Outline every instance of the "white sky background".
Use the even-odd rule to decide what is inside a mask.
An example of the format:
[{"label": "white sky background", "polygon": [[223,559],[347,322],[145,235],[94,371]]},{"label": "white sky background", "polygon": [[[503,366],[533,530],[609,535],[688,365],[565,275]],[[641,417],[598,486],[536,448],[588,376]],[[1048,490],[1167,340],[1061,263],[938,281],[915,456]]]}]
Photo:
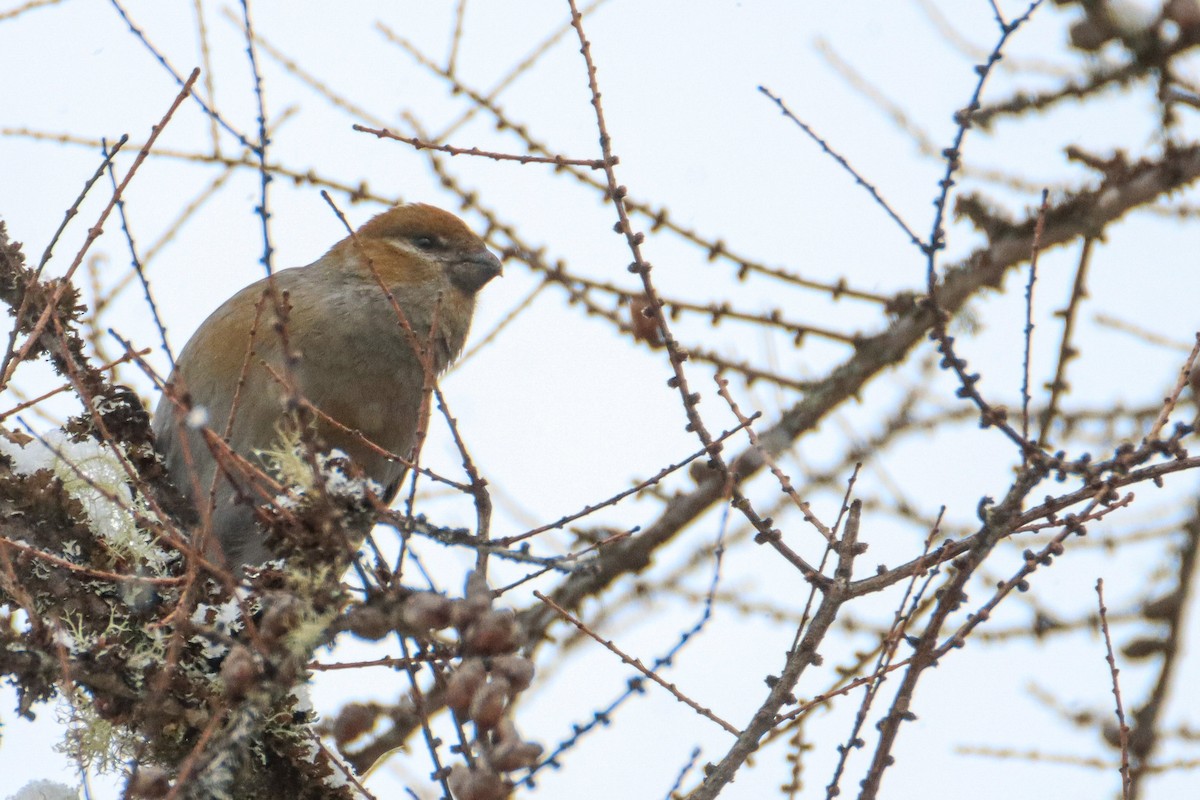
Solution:
[{"label": "white sky background", "polygon": [[[830,67],[816,46],[823,39],[944,147],[975,82],[974,63],[946,41],[914,1],[878,0],[830,3],[613,0],[587,21],[621,180],[635,197],[670,208],[673,217],[769,265],[883,294],[924,285],[924,260],[867,195],[754,88],[765,83],[872,181],[919,234],[927,233],[942,162],[927,157]],[[593,503],[695,451],[662,353],[633,348],[550,289],[502,336],[443,383],[474,458],[497,491],[496,535],[513,533]],[[1046,687],[1071,708],[1110,709],[1109,676],[1100,639],[1079,633],[1038,648],[973,642],[923,679],[916,706],[921,719],[904,727],[883,796],[1098,798],[1119,790],[1117,772],[959,755],[956,744],[1113,759],[1113,753],[1039,704],[1027,687]],[[178,88],[106,2],[68,1],[0,23],[0,126],[142,142]],[[1095,313],[1116,314],[1185,344],[1191,340],[1200,285],[1194,229],[1144,212],[1113,229],[1096,254],[1068,402],[1154,403],[1172,383],[1184,353],[1155,347],[1094,323]],[[436,132],[470,106],[375,30],[377,19],[444,64],[453,26],[454,2],[261,2],[251,5],[256,30],[335,91],[393,125],[411,111]],[[663,797],[696,745],[703,761],[723,755],[729,736],[651,687],[538,781],[542,797]],[[269,159],[403,199],[457,207],[413,148],[350,130],[359,119],[333,107],[260,51],[270,121],[295,108],[273,137]],[[520,166],[461,156],[448,167],[530,241],[582,274],[633,288],[624,241],[610,232],[616,216],[599,195],[541,165]],[[148,269],[175,351],[213,308],[262,273],[258,174],[242,169],[178,234]],[[1064,144],[1143,152],[1155,138],[1156,117],[1145,89],[1082,112],[1074,109],[968,136],[968,163],[1017,172],[1033,182],[1092,184],[1095,177],[1061,155]],[[913,440],[866,466],[859,489],[878,497],[893,480],[930,516],[946,503],[948,520],[970,524],[978,497],[1004,488],[1013,459],[997,435],[967,426],[953,444]],[[684,650],[668,678],[733,724],[744,724],[763,696],[761,678],[778,670],[792,630],[721,610],[703,636]],[[0,216],[34,262],[99,160],[93,149],[30,140],[9,130],[0,140]],[[851,333],[880,319],[876,308],[759,281],[732,284],[729,268],[673,237],[651,237],[645,250],[663,294],[758,309],[782,307],[790,318]],[[569,35],[499,98],[500,105],[554,151],[573,158],[599,157],[583,62]],[[463,81],[484,92],[569,17],[566,2],[475,0],[468,5],[457,69]],[[532,692],[516,718],[524,736],[551,747],[623,686],[632,673],[599,647],[584,645],[561,665],[538,663],[549,684]],[[1105,577],[1110,609],[1154,593],[1143,579],[1161,552],[1122,549],[1122,564],[1091,550],[1033,576],[1042,604],[1082,615],[1094,607],[1094,579]],[[970,307],[982,332],[962,340],[963,353],[985,376],[983,388],[1016,407],[1024,307],[1016,290]],[[219,171],[215,167],[153,157],[140,169],[126,198],[133,235],[145,249]],[[341,226],[314,188],[279,179],[269,189],[276,268],[309,263],[344,235]],[[35,778],[72,779],[46,705],[33,725],[13,715],[14,694],[0,692],[0,798]],[[718,329],[684,318],[678,336],[741,359],[773,351],[778,371],[817,377],[847,356],[847,348],[809,338],[801,350],[728,321]],[[234,126],[253,136],[256,111],[243,37],[216,2],[204,9],[212,40],[217,107]],[[728,555],[722,585],[748,598],[798,609],[807,588],[770,550],[743,546]],[[802,439],[798,456],[808,464],[828,463],[847,434],[860,439],[914,376],[889,372],[871,384],[861,405],[827,419],[828,433]],[[192,4],[130,0],[129,14],[182,74],[200,63]],[[1039,275],[1033,385],[1051,378],[1060,328],[1050,315],[1065,302],[1077,249],[1047,253]],[[603,633],[648,662],[697,619],[699,605],[668,597],[653,601],[653,627],[622,616]],[[859,697],[852,696],[810,722],[804,797],[820,797]],[[320,676],[313,690],[318,709],[333,710],[348,698],[390,700],[407,687],[402,674],[381,670]],[[1013,39],[1008,58],[1075,64],[1063,45],[1071,16],[1048,5]],[[482,294],[474,332],[486,332],[541,280],[514,261]],[[783,748],[774,746],[741,772],[725,797],[771,797],[788,777]],[[381,798],[399,797],[405,786],[432,797],[420,746],[381,769],[369,785]],[[911,553],[922,532],[867,518],[865,570]],[[947,0],[938,7],[977,44],[990,48],[997,30],[984,0]],[[157,342],[145,301],[130,287],[105,322],[145,347]],[[165,130],[160,148],[209,150],[208,119],[189,101]],[[107,181],[89,196],[51,262],[63,271],[108,197]],[[453,144],[522,153],[520,143],[481,115],[450,138]],[[108,286],[127,274],[129,255],[115,216],[91,252],[107,257],[100,278]],[[604,511],[590,522],[618,528],[652,521],[661,505],[646,498]],[[732,424],[702,366],[692,369],[710,428]],[[464,558],[423,548],[438,584],[459,589]],[[1055,84],[1044,76],[998,72],[985,97]],[[441,523],[470,523],[470,504],[458,500],[425,504]],[[458,460],[443,431],[426,448],[429,461],[453,474]],[[978,233],[953,226],[945,264],[981,244]],[[745,410],[777,408],[775,391],[761,385],[738,392]],[[1150,671],[1129,664],[1122,672],[1127,703],[1142,698]],[[824,652],[827,665],[842,663],[864,642],[839,633]],[[1183,775],[1151,781],[1152,797],[1179,797],[1196,780]],[[1020,598],[1001,607],[997,627],[1029,622],[1030,609]],[[1149,501],[1126,512],[1121,523],[1169,524]],[[1020,213],[1039,198],[988,185],[987,191]],[[355,226],[382,209],[334,196]],[[835,516],[839,498],[825,492],[809,499],[826,522]],[[721,518],[714,512],[688,535],[714,539]],[[325,660],[380,653],[351,643]],[[118,796],[112,778],[92,782],[96,798]],[[150,397],[149,382],[129,369],[122,376]],[[1168,480],[1167,491],[1193,491],[1194,478]],[[828,685],[814,675],[797,692],[809,696]],[[1181,698],[1173,713],[1200,712],[1200,701]],[[842,792],[853,792],[861,764],[853,761]],[[793,519],[784,534],[816,545]],[[690,548],[660,555],[663,573]],[[771,483],[758,480],[755,497],[773,497]],[[236,156],[238,144],[223,134],[222,151]],[[679,474],[666,487],[685,490],[691,481]]]}]

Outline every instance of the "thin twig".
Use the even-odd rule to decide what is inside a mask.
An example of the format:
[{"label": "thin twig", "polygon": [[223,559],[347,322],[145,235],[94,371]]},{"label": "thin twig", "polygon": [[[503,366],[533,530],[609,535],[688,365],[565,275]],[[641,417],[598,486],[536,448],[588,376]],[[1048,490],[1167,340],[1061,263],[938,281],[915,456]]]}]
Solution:
[{"label": "thin twig", "polygon": [[87,237],[47,302],[41,315],[33,326],[21,351],[12,359],[7,361],[0,377],[0,386],[7,385],[17,364],[25,359],[44,331],[63,296],[70,286],[72,277],[84,259],[93,242],[103,233],[103,225],[149,153],[151,148],[180,105],[190,94],[199,74],[199,69],[193,71],[160,121],[152,127],[151,134],[137,155],[129,170],[102,211],[95,225],[89,229]]},{"label": "thin twig", "polygon": [[867,191],[873,199],[906,235],[911,243],[919,248],[923,248],[923,242],[911,228],[883,197],[873,184],[868,181],[839,153],[835,150],[807,124],[798,118],[787,106],[782,99],[766,87],[759,85],[757,90],[770,99],[784,116],[798,127],[851,176],[857,184]]},{"label": "thin twig", "polygon": [[1116,665],[1108,623],[1106,607],[1103,594],[1103,579],[1097,579],[1095,587],[1098,598],[1099,619],[1106,650],[1106,660],[1109,666],[1118,724],[1119,742],[1121,757],[1120,771],[1122,784],[1122,800],[1131,800],[1131,776],[1129,756],[1129,727],[1126,722],[1119,680],[1119,669]]},{"label": "thin twig", "polygon": [[566,165],[585,167],[591,169],[604,169],[604,161],[596,159],[571,159],[558,156],[543,156],[512,154],[486,151],[477,147],[461,148],[397,134],[389,130],[372,128],[354,123],[353,130],[374,135],[378,138],[385,138],[409,144],[418,150],[426,149],[439,151],[452,156],[462,155],[477,156],[499,161],[515,161],[521,164],[536,163],[550,164],[561,167]]},{"label": "thin twig", "polygon": [[1200,355],[1200,331],[1195,336],[1195,344],[1182,367],[1171,393],[1164,401],[1158,416],[1143,441],[1148,442],[1158,439],[1178,401],[1183,389],[1188,385],[1189,379]]},{"label": "thin twig", "polygon": [[[1025,314],[1023,372],[1021,391],[1022,401],[1022,439],[1029,442],[1030,411],[1030,383],[1031,355],[1034,326],[1033,322],[1034,288],[1037,277],[1037,264],[1045,222],[1045,218],[1049,207],[1049,191],[1043,188],[1041,204],[1039,208],[1034,233],[1030,259],[1029,276],[1025,291]],[[1028,463],[1030,452],[1026,449],[1022,454],[1024,464]]]},{"label": "thin twig", "polygon": [[709,709],[700,705],[686,696],[672,683],[666,681],[642,664],[640,660],[628,656],[610,640],[605,640],[589,628],[586,624],[536,589],[533,595],[551,608],[564,619],[619,657],[622,661],[665,689],[680,702],[688,706],[702,716],[714,722],[733,735],[737,736],[742,732],[716,715]]},{"label": "thin twig", "polygon": [[[175,368],[175,359],[169,344],[166,329],[153,297],[148,280],[146,276],[142,261],[139,257],[134,239],[128,223],[125,207],[125,202],[123,198],[117,201],[117,208],[122,230],[125,235],[131,258],[131,264],[138,278],[143,290],[143,296],[151,313],[152,319],[159,334],[162,349],[168,360],[171,370]],[[115,172],[110,159],[108,171],[114,191],[118,188]]]},{"label": "thin twig", "polygon": [[[596,504],[589,504],[579,511],[562,517],[557,520],[522,533],[498,539],[495,544],[506,547],[518,542],[551,530],[559,529],[571,522],[589,515],[603,508],[614,505],[626,498],[660,482],[669,475],[708,453],[710,448],[704,448],[692,454],[679,462],[666,466],[653,476]],[[739,431],[745,429],[761,416],[761,412],[756,412],[741,421],[739,425],[720,434],[714,441],[719,444],[731,437]]]},{"label": "thin twig", "polygon": [[1094,237],[1084,238],[1070,297],[1066,308],[1060,314],[1064,320],[1057,361],[1055,375],[1048,387],[1050,394],[1047,404],[1040,417],[1039,426],[1038,441],[1045,449],[1048,445],[1051,426],[1058,415],[1060,398],[1070,388],[1066,378],[1067,363],[1078,353],[1072,344],[1078,312],[1083,300],[1087,297],[1086,279]]},{"label": "thin twig", "polygon": [[256,216],[260,216],[263,242],[263,254],[260,261],[269,277],[273,274],[273,251],[269,223],[271,215],[268,209],[268,187],[273,178],[267,167],[266,155],[269,142],[267,127],[266,112],[262,76],[259,69],[249,8],[249,0],[241,0],[247,54],[254,83],[254,92],[257,109],[258,142],[251,148],[258,161],[260,180],[260,202],[255,209]]}]

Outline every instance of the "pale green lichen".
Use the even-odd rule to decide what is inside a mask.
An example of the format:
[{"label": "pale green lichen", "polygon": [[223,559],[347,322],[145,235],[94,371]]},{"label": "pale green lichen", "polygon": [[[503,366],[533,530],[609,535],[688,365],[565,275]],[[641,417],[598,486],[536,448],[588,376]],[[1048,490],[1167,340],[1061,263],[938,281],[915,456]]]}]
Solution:
[{"label": "pale green lichen", "polygon": [[69,696],[64,696],[58,707],[58,721],[66,727],[64,739],[54,748],[85,770],[94,770],[101,773],[109,773],[121,770],[136,753],[139,740],[127,729],[112,724],[97,713],[90,696],[77,687]]},{"label": "pale green lichen", "polygon": [[[281,424],[277,429],[277,439],[274,447],[254,451],[255,455],[261,460],[269,473],[287,488],[287,492],[275,500],[283,507],[295,508],[305,493],[311,492],[316,485],[316,476],[304,442],[299,433]],[[360,500],[364,498],[368,490],[377,495],[382,494],[382,487],[368,478],[352,478],[343,471],[342,466],[349,457],[343,451],[335,449],[327,453],[320,453],[315,456],[316,472],[321,477],[325,491],[332,495],[348,497]]]},{"label": "pale green lichen", "polygon": [[276,427],[277,438],[274,447],[254,450],[255,454],[265,465],[269,473],[285,486],[293,487],[295,491],[306,492],[313,487],[315,480],[311,466],[305,457],[305,447],[299,431],[280,422]]}]

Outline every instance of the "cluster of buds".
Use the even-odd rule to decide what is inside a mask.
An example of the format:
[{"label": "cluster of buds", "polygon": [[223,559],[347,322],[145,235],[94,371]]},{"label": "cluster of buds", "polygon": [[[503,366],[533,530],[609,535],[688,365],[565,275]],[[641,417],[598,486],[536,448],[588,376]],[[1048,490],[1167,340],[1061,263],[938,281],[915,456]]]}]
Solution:
[{"label": "cluster of buds", "polygon": [[521,643],[517,623],[512,609],[492,607],[493,594],[481,574],[471,573],[467,579],[464,599],[453,602],[450,623],[459,633],[464,659],[447,674],[445,694],[447,704],[460,720],[472,722],[476,732],[477,757],[471,765],[455,765],[448,779],[454,795],[462,800],[500,800],[510,793],[511,787],[502,774],[534,765],[542,753],[541,746],[521,738],[511,718],[511,707],[518,694],[528,688],[534,676],[534,665],[529,659],[515,652]]},{"label": "cluster of buds", "polygon": [[[412,593],[390,611],[367,607],[356,609],[350,629],[366,638],[380,638],[392,629],[423,639],[436,640],[445,631],[453,630],[457,635],[459,659],[443,671],[445,702],[460,722],[469,722],[474,726],[473,756],[452,768],[448,780],[456,800],[501,800],[510,794],[513,786],[503,775],[535,764],[542,754],[542,746],[522,739],[512,719],[512,705],[519,694],[530,686],[535,673],[531,659],[517,653],[522,637],[513,609],[493,607],[494,595],[483,575],[474,571],[468,575],[463,598],[452,599],[434,591]],[[346,707],[333,727],[340,746],[371,728],[382,708],[355,705]]]}]

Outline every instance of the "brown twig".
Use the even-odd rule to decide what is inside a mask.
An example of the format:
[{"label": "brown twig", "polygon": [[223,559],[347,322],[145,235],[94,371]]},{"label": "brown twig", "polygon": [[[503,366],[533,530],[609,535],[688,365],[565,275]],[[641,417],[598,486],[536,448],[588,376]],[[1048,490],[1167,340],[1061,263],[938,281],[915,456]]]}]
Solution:
[{"label": "brown twig", "polygon": [[560,156],[545,156],[510,154],[482,150],[477,147],[461,148],[401,135],[386,129],[377,129],[355,124],[351,128],[357,131],[374,135],[378,138],[385,138],[409,144],[418,150],[427,149],[445,153],[452,156],[463,155],[482,157],[498,161],[515,161],[521,164],[538,163],[551,164],[557,166],[578,166],[593,169],[604,169],[604,161],[594,159],[571,159]]},{"label": "brown twig", "polygon": [[1119,681],[1119,670],[1114,657],[1103,592],[1103,579],[1097,579],[1095,587],[1098,599],[1099,622],[1106,649],[1106,657],[1112,682],[1112,691],[1115,701],[1115,709],[1118,725],[1121,759],[1120,770],[1123,800],[1129,800],[1131,796],[1131,777],[1129,755],[1129,727],[1126,723]]},{"label": "brown twig", "polygon": [[[1045,216],[1049,208],[1049,191],[1044,188],[1035,226],[1029,265],[1029,275],[1025,292],[1025,323],[1023,339],[1024,351],[1022,362],[1022,382],[1021,386],[1022,408],[1022,423],[1021,436],[1024,441],[1029,441],[1030,425],[1030,372],[1034,325],[1033,321],[1034,301],[1034,289],[1037,278],[1037,263],[1041,245],[1041,238],[1044,230]],[[1025,450],[1022,454],[1023,464],[1027,464],[1030,456],[1029,451]]]},{"label": "brown twig", "polygon": [[610,640],[605,640],[589,628],[586,624],[536,589],[533,595],[554,610],[557,614],[620,658],[622,662],[634,668],[647,678],[661,686],[680,702],[686,705],[697,713],[715,723],[736,737],[740,734],[739,730],[719,717],[710,710],[687,697],[672,683],[666,681],[642,664],[640,660],[627,655]]},{"label": "brown twig", "polygon": [[17,363],[23,361],[44,332],[52,314],[70,285],[71,278],[82,262],[90,246],[103,232],[103,225],[140,167],[149,154],[150,149],[177,109],[190,94],[199,73],[198,69],[193,71],[160,121],[152,127],[151,134],[135,158],[124,178],[114,191],[94,226],[90,228],[84,243],[67,269],[37,321],[33,324],[25,344],[12,360],[6,360],[0,375],[0,387],[8,384]]}]

